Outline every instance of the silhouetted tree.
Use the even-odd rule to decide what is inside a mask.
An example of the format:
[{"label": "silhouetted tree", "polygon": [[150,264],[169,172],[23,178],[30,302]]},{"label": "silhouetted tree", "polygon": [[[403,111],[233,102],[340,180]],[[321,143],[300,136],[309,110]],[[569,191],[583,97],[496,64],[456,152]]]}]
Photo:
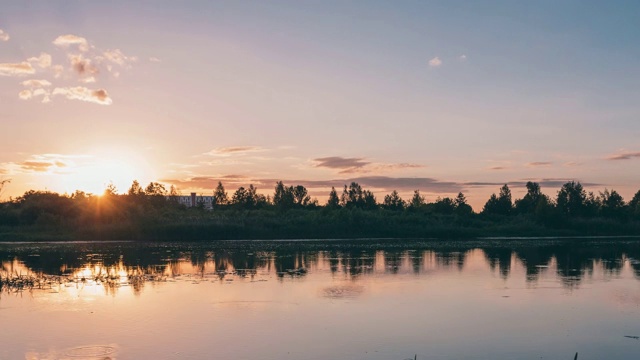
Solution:
[{"label": "silhouetted tree", "polygon": [[144,191],[137,180],[134,180],[131,186],[128,191],[128,195],[131,196],[140,196],[144,195]]},{"label": "silhouetted tree", "polygon": [[293,188],[284,186],[283,182],[279,181],[276,185],[274,194],[273,199],[273,204],[278,207],[284,209],[289,209],[293,207],[295,203],[294,197]]},{"label": "silhouetted tree", "polygon": [[424,208],[425,204],[425,197],[421,195],[419,190],[415,190],[413,195],[411,201],[409,202],[408,209],[414,211]]},{"label": "silhouetted tree", "polygon": [[535,211],[538,201],[544,196],[541,192],[540,185],[535,182],[528,181],[526,184],[527,192],[523,198],[515,201],[515,209],[517,213],[524,214],[536,212]]},{"label": "silhouetted tree", "polygon": [[9,183],[10,183],[11,180],[9,179],[3,179],[5,180],[0,180],[0,196],[1,196],[5,185]]},{"label": "silhouetted tree", "polygon": [[600,206],[600,212],[603,216],[608,217],[620,217],[623,215],[624,207],[624,201],[621,195],[620,195],[614,190],[609,191],[608,189],[605,189],[604,192],[600,192],[599,198]]},{"label": "silhouetted tree", "polygon": [[367,190],[364,190],[363,192],[362,207],[365,209],[372,210],[378,208],[378,205],[376,199],[374,195],[371,191]]},{"label": "silhouetted tree", "polygon": [[483,213],[488,214],[507,215],[511,213],[513,205],[512,204],[511,193],[507,183],[500,188],[499,196],[492,194],[490,198],[485,205],[483,209]]},{"label": "silhouetted tree", "polygon": [[242,208],[249,209],[259,208],[267,204],[267,198],[263,195],[257,193],[257,190],[252,184],[246,189],[243,187],[238,188],[234,194],[232,198],[232,204]]},{"label": "silhouetted tree", "polygon": [[462,192],[459,192],[455,200],[455,213],[460,216],[467,216],[473,213],[473,208],[469,205],[468,204],[466,198],[463,194]]},{"label": "silhouetted tree", "polygon": [[577,216],[582,215],[585,207],[586,193],[582,186],[579,182],[571,181],[564,184],[558,193],[556,203],[556,205],[563,214],[570,216]]},{"label": "silhouetted tree", "polygon": [[332,187],[326,206],[327,207],[331,209],[336,209],[340,207],[340,200],[335,189],[335,187]]},{"label": "silhouetted tree", "polygon": [[640,190],[639,190],[628,204],[629,210],[631,214],[632,215],[636,217],[640,218]]},{"label": "silhouetted tree", "polygon": [[406,202],[401,198],[396,190],[393,190],[392,192],[384,197],[383,207],[386,209],[393,210],[402,210],[406,207]]},{"label": "silhouetted tree", "polygon": [[307,206],[309,203],[311,199],[306,188],[302,185],[298,185],[294,187],[293,186],[292,190],[294,201],[296,205],[301,206]]},{"label": "silhouetted tree", "polygon": [[456,208],[456,205],[454,200],[448,197],[442,198],[438,197],[435,202],[429,205],[433,212],[440,214],[450,215],[454,213]]},{"label": "silhouetted tree", "polygon": [[217,186],[214,191],[213,198],[213,206],[227,205],[229,202],[228,196],[222,183],[219,181]]}]

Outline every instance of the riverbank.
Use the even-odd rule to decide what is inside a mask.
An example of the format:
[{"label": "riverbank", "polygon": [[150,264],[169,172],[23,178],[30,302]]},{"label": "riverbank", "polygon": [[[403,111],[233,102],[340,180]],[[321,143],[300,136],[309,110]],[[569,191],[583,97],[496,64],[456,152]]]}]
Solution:
[{"label": "riverbank", "polygon": [[0,227],[0,241],[42,241],[89,240],[187,241],[199,241],[253,239],[318,239],[397,238],[401,239],[420,238],[450,239],[454,238],[513,237],[535,237],[640,236],[640,221],[599,218],[567,218],[549,223],[537,220],[531,216],[487,216],[477,215],[465,216],[389,211],[384,210],[370,211],[344,209],[336,211],[308,210],[274,211],[268,210],[208,212],[204,211],[185,211],[181,213],[157,214],[148,214],[105,224],[97,220],[84,219],[83,221],[7,226]]}]

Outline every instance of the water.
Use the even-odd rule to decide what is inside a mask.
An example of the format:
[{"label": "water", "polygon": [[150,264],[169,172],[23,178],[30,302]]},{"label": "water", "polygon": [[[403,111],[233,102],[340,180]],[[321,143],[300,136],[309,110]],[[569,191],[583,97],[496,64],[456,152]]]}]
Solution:
[{"label": "water", "polygon": [[0,244],[2,288],[0,292],[0,359],[413,359],[416,354],[418,359],[572,359],[577,351],[580,359],[636,359],[640,346],[640,296],[640,241],[632,239],[508,240],[477,241],[332,241],[220,242],[209,244],[142,244],[130,243]]}]

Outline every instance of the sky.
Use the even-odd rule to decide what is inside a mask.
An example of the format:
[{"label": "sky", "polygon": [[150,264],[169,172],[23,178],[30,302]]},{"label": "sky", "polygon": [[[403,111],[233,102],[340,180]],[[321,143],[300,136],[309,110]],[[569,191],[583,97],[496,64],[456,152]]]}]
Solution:
[{"label": "sky", "polygon": [[24,2],[0,0],[0,179],[10,180],[1,194],[3,201],[32,189],[71,193],[78,189],[99,195],[110,183],[124,193],[135,178],[144,184],[154,181],[176,186],[182,193],[210,194],[219,180],[231,194],[237,187],[254,184],[261,193],[272,193],[276,181],[304,185],[323,203],[331,189],[355,181],[375,193],[379,201],[395,188],[407,199],[417,188],[429,201],[463,192],[476,211],[503,184],[508,183],[516,199],[524,194],[526,181],[539,181],[543,192],[553,197],[564,182],[578,180],[591,192],[615,189],[628,201],[640,187],[640,21],[640,3],[636,1],[206,1],[117,1],[103,2],[69,1]]}]

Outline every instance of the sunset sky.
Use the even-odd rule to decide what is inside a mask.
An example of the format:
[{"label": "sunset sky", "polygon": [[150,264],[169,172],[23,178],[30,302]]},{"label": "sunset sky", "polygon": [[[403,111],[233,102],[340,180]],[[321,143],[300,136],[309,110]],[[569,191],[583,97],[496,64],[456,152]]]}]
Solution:
[{"label": "sunset sky", "polygon": [[640,2],[634,1],[208,1],[158,1],[126,2],[51,1],[31,2],[0,0],[0,179],[11,179],[1,196],[4,201],[32,189],[71,192],[77,189],[100,194],[111,181],[123,193],[135,179],[176,185],[182,192],[210,194],[220,179],[229,192],[251,183],[264,193],[272,193],[276,181],[307,186],[323,203],[331,187],[354,181],[374,191],[379,201],[394,188],[407,198],[417,188],[431,201],[463,191],[476,211],[502,184],[509,183],[516,198],[522,196],[526,180],[540,181],[543,192],[553,196],[564,182],[577,179],[593,192],[614,188],[628,201],[640,186]]}]

